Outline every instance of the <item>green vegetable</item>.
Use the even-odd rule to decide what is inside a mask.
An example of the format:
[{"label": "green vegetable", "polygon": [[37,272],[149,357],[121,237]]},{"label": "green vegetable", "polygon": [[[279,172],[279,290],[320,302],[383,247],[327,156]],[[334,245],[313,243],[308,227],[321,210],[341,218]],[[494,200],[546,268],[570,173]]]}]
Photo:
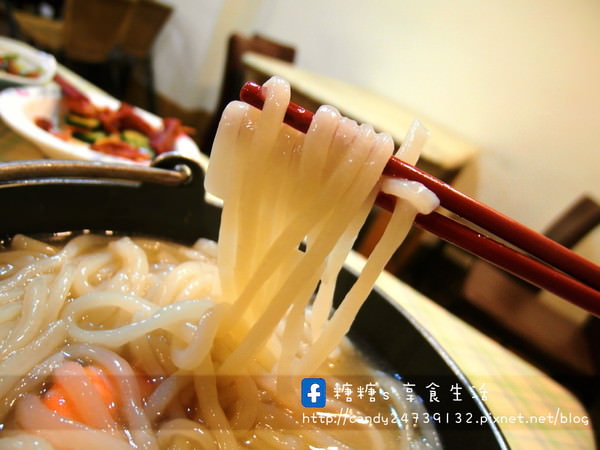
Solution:
[{"label": "green vegetable", "polygon": [[87,132],[77,132],[73,133],[73,137],[88,143],[92,143],[96,142],[96,140],[108,137],[106,133],[102,131],[89,131]]},{"label": "green vegetable", "polygon": [[66,123],[77,127],[92,130],[96,129],[100,127],[100,121],[95,118],[89,118],[77,115],[77,114],[70,113],[66,115],[65,120]]},{"label": "green vegetable", "polygon": [[142,148],[149,148],[150,146],[149,142],[149,138],[145,135],[137,131],[127,129],[122,132],[121,135],[122,140],[130,144],[135,147]]}]

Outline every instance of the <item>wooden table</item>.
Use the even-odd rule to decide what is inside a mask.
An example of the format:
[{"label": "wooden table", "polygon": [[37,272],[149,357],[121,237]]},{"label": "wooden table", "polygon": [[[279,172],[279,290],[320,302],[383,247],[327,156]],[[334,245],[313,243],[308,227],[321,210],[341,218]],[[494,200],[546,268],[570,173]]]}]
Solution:
[{"label": "wooden table", "polygon": [[[387,272],[383,272],[375,285],[392,301],[409,313],[417,325],[426,329],[462,371],[478,392],[485,391],[485,401],[512,450],[581,449],[595,449],[591,423],[573,423],[585,418],[589,419],[589,415],[576,398],[562,386],[488,337],[482,334],[429,299]],[[350,253],[345,265],[355,272],[364,267],[365,259],[357,253]]]}]

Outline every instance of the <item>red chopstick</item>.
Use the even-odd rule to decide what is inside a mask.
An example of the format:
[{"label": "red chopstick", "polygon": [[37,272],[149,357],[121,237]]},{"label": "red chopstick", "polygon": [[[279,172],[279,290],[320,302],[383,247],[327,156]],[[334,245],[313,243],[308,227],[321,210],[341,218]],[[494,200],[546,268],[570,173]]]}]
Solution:
[{"label": "red chopstick", "polygon": [[[600,267],[585,259],[561,245],[458,191],[448,184],[417,168],[393,156],[384,169],[384,175],[409,179],[420,182],[437,195],[443,207],[512,245],[514,249],[437,212],[426,215],[417,214],[415,222],[418,226],[453,244],[458,246],[517,276],[566,299],[595,315],[600,316]],[[298,105],[290,102],[284,118],[284,122],[305,134],[309,129],[313,113]],[[249,82],[242,87],[240,94],[241,100],[259,109],[265,104],[261,85]],[[382,207],[389,210],[393,209],[395,198],[381,193],[376,202]]]},{"label": "red chopstick", "polygon": [[63,93],[69,97],[74,98],[78,98],[84,100],[89,100],[89,98],[82,92],[59,74],[56,74],[53,79],[57,83],[61,89]]}]

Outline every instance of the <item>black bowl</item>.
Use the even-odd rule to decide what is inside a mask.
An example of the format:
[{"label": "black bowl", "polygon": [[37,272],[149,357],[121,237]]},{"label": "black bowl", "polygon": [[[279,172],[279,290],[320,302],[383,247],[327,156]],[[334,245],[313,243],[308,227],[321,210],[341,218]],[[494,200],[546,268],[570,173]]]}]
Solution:
[{"label": "black bowl", "polygon": [[[145,235],[190,244],[200,237],[216,240],[218,236],[220,209],[204,202],[203,171],[194,161],[167,154],[155,162],[154,169],[91,163],[46,161],[27,163],[12,163],[0,165],[0,203],[3,207],[3,218],[0,222],[0,239],[8,239],[16,233],[37,234],[87,230],[101,232],[111,230],[124,234]],[[410,315],[375,289],[371,294],[355,320],[350,333],[352,341],[380,367],[406,382],[413,383],[416,397],[428,399],[430,383],[434,383],[447,393],[439,396],[439,402],[425,402],[430,417],[438,417],[436,428],[444,447],[450,449],[468,448],[507,449],[508,445],[498,427],[492,423],[491,414],[466,377],[427,332],[418,325]],[[346,269],[339,277],[336,298],[338,303],[357,277]],[[454,401],[447,388],[459,385],[465,394],[460,402]],[[479,417],[487,417],[487,423],[474,423]]]}]

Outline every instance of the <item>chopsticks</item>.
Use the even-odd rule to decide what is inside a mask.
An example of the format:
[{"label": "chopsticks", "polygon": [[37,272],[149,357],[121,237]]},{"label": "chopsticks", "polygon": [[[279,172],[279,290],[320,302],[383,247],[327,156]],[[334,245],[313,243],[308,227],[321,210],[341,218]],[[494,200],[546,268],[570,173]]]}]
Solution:
[{"label": "chopsticks", "polygon": [[89,101],[89,98],[82,92],[74,86],[62,76],[58,74],[56,74],[53,79],[55,83],[57,83],[63,93],[69,97]]},{"label": "chopsticks", "polygon": [[[480,228],[484,232],[473,230],[468,226],[437,212],[426,215],[418,214],[415,219],[415,225],[515,275],[555,294],[573,303],[595,315],[600,317],[600,267],[550,239],[530,229],[516,221],[467,196],[446,183],[419,169],[392,156],[384,169],[384,175],[413,180],[421,183],[437,195],[442,207]],[[290,102],[284,118],[285,123],[304,133],[309,129],[313,113],[298,105]],[[259,109],[265,104],[261,86],[250,81],[242,87],[240,94],[241,100]],[[395,198],[385,194],[379,194],[376,204],[388,210],[393,210]],[[500,238],[504,243],[493,238]]]}]

